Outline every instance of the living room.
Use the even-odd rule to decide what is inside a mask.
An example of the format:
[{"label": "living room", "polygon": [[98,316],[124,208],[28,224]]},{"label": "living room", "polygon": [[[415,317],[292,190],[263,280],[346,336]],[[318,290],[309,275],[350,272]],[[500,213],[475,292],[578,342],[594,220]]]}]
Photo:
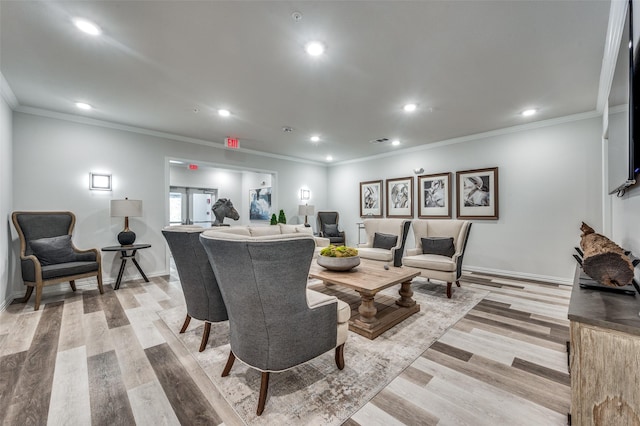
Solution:
[{"label": "living room", "polygon": [[[143,215],[129,221],[137,236],[137,240],[152,246],[138,254],[139,263],[149,277],[163,277],[170,273],[169,251],[160,230],[169,223],[170,159],[205,167],[272,174],[273,209],[283,209],[290,223],[303,223],[298,213],[301,188],[309,189],[315,210],[339,210],[341,227],[346,231],[348,245],[355,246],[359,241],[357,223],[361,222],[359,199],[360,182],[408,177],[416,180],[415,169],[423,169],[425,174],[463,171],[493,167],[499,167],[499,220],[475,220],[465,255],[464,267],[467,271],[572,285],[575,268],[572,253],[580,238],[580,222],[586,222],[628,250],[640,253],[640,233],[635,226],[640,218],[640,191],[632,187],[621,198],[609,195],[603,155],[603,123],[606,111],[599,102],[609,88],[601,82],[591,88],[591,107],[542,120],[511,122],[506,126],[470,134],[452,136],[429,143],[340,159],[338,152],[332,152],[335,162],[249,149],[231,150],[224,147],[221,140],[192,137],[145,127],[136,123],[53,109],[25,102],[21,96],[22,86],[11,82],[3,59],[0,113],[0,211],[7,221],[0,231],[3,243],[0,247],[0,310],[5,310],[12,300],[25,294],[19,267],[19,240],[9,217],[14,210],[70,210],[77,216],[73,240],[78,247],[102,247],[116,244],[116,236],[122,228],[122,218],[110,217],[110,199],[142,199]],[[601,68],[613,68],[604,48],[610,3],[605,4],[598,9],[601,34],[598,66],[587,71],[600,79]],[[115,254],[103,252],[103,272],[105,284],[114,283],[121,263]],[[112,177],[112,191],[90,191],[88,181],[90,172],[108,172]],[[423,120],[439,121],[448,111],[421,112]],[[227,219],[232,226],[249,224],[247,208],[237,223]],[[47,296],[68,288],[63,284],[44,292]],[[135,270],[126,270],[125,279],[138,279]],[[239,205],[247,204],[248,192],[244,191],[247,200],[232,200]],[[318,147],[309,144],[305,149],[319,151]],[[0,8],[6,10],[8,2],[2,1]],[[315,216],[308,219],[315,229]]]}]

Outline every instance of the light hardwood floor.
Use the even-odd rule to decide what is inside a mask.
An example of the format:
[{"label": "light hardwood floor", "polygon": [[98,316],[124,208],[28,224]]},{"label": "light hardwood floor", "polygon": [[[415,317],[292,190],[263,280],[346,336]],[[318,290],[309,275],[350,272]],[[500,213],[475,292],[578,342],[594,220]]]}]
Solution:
[{"label": "light hardwood floor", "polygon": [[[44,297],[41,309],[34,313],[33,305],[14,304],[0,314],[0,423],[10,425],[36,424],[63,425],[174,425],[238,425],[242,423],[184,347],[157,315],[158,311],[184,304],[177,276],[173,270],[170,276],[152,278],[150,283],[139,280],[125,282],[118,292],[105,285],[105,294],[100,296],[94,285],[78,287],[78,291]],[[570,384],[565,343],[569,338],[567,312],[571,287],[476,274],[465,274],[461,285],[491,290],[490,294],[349,420],[345,425],[565,425],[570,404]]]}]

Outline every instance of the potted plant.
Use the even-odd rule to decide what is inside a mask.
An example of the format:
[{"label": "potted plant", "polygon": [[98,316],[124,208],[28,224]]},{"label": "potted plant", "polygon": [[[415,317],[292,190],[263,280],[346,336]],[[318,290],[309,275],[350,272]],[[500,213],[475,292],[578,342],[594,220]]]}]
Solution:
[{"label": "potted plant", "polygon": [[360,264],[360,260],[357,249],[352,247],[330,245],[322,249],[317,259],[317,263],[327,269],[335,271],[347,271]]},{"label": "potted plant", "polygon": [[277,218],[275,214],[276,213],[272,214],[270,221],[270,225],[277,225],[278,223],[278,222]]}]

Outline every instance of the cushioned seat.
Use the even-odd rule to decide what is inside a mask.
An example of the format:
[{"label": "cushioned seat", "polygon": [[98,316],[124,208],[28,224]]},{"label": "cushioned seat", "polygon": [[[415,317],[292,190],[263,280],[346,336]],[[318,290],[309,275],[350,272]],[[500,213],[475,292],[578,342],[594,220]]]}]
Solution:
[{"label": "cushioned seat", "polygon": [[[459,279],[462,272],[462,262],[471,225],[470,221],[434,219],[436,220],[416,220],[412,223],[415,240],[415,249],[407,249],[407,255],[403,257],[403,265],[421,269],[421,275],[430,279],[443,281],[447,283],[447,297],[451,299],[452,291],[452,285],[454,281],[459,288]],[[429,245],[424,247],[423,242]]]},{"label": "cushioned seat", "polygon": [[100,266],[97,262],[69,262],[66,263],[42,266],[42,277],[45,279],[49,279],[74,275],[97,271]]},{"label": "cushioned seat", "polygon": [[358,248],[359,256],[362,258],[390,263],[397,267],[402,266],[402,257],[404,253],[406,240],[411,221],[403,219],[364,219],[364,225],[367,236],[367,242],[359,245]]}]

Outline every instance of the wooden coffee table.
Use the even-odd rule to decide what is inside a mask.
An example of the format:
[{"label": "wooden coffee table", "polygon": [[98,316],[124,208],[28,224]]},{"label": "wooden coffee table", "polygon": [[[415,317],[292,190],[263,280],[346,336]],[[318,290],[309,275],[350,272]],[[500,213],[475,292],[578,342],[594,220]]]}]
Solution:
[{"label": "wooden coffee table", "polygon": [[[420,275],[420,270],[415,268],[390,266],[388,270],[383,269],[385,263],[362,259],[360,265],[349,271],[344,272],[330,271],[318,265],[314,258],[311,267],[309,276],[321,280],[327,285],[337,285],[347,287],[356,291],[360,297],[352,306],[352,314],[349,325],[350,330],[370,339],[374,339],[384,332],[420,310],[420,306],[412,297],[411,280],[415,277]],[[377,292],[400,283],[399,298],[390,302],[381,302],[382,296],[375,299]],[[377,309],[376,304],[384,303],[383,309]],[[357,304],[357,311],[354,309]]]}]

